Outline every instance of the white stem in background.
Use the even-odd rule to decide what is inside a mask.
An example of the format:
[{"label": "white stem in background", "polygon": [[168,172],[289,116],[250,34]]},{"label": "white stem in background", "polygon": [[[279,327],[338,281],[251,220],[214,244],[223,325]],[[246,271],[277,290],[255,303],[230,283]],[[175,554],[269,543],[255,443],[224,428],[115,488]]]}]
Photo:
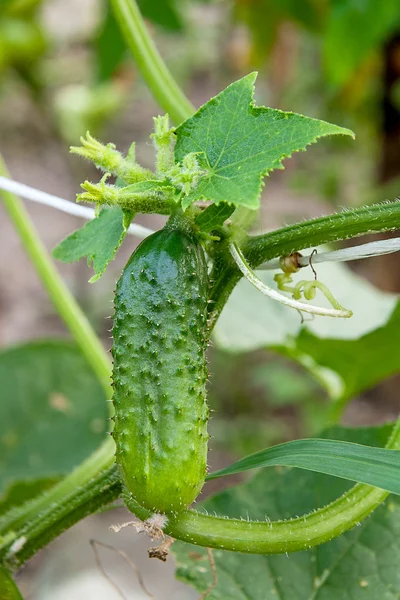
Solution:
[{"label": "white stem in background", "polygon": [[[72,215],[80,217],[89,220],[93,219],[95,215],[94,209],[77,204],[20,183],[0,175],[0,189],[13,193],[23,198],[42,204],[46,205]],[[128,233],[144,239],[155,231],[135,223],[132,223],[128,229]]]},{"label": "white stem in background", "polygon": [[265,295],[283,304],[301,311],[317,315],[344,318],[348,318],[352,316],[351,311],[322,308],[295,300],[282,294],[266,285],[263,281],[260,280],[248,265],[241,251],[236,243],[231,243],[229,247],[232,256],[241,272],[249,281],[253,285],[261,292]]},{"label": "white stem in background", "polygon": [[[312,264],[327,262],[343,262],[368,258],[375,256],[388,254],[400,251],[400,238],[394,238],[386,240],[379,240],[356,246],[318,254],[314,253],[312,257]],[[257,267],[257,270],[271,270],[280,269],[280,258],[275,258]],[[298,257],[297,262],[301,267],[305,267],[309,266],[311,254],[307,256]]]}]

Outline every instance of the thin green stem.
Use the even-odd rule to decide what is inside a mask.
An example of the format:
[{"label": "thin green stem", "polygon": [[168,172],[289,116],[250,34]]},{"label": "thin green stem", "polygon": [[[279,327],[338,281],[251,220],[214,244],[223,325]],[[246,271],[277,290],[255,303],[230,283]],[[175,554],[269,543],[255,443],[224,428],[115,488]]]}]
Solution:
[{"label": "thin green stem", "polygon": [[[261,281],[247,263],[240,249],[236,243],[231,243],[230,248],[231,254],[240,270],[250,283],[258,289],[262,293],[272,299],[285,305],[298,310],[317,315],[344,318],[352,317],[352,313],[339,305],[327,289],[328,295],[324,292],[328,299],[332,299],[336,304],[335,309],[327,308],[323,308],[302,302],[282,294],[266,285],[263,281]],[[322,284],[312,281],[312,285]],[[284,287],[290,291],[297,290]],[[308,283],[302,281],[301,284]]]},{"label": "thin green stem", "polygon": [[[29,218],[28,214],[19,198],[10,192],[0,190],[4,206],[19,236],[24,247],[54,305],[89,363],[98,377],[105,390],[107,397],[111,396],[110,376],[111,370],[110,360],[100,341],[86,317],[57,271],[50,256],[40,239]],[[0,155],[0,175],[10,177],[5,165]]]},{"label": "thin green stem", "polygon": [[145,80],[155,98],[163,109],[167,112],[176,125],[187,119],[194,113],[195,109],[175,81],[152,40],[147,29],[135,0],[110,0],[115,15],[126,41]]}]

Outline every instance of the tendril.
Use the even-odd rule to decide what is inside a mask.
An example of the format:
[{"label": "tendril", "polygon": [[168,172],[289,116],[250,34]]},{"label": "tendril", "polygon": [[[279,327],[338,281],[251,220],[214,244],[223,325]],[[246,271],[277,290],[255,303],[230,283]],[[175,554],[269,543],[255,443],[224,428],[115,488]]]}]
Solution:
[{"label": "tendril", "polygon": [[[302,302],[295,298],[290,298],[274,290],[268,286],[260,279],[257,276],[248,264],[242,252],[236,243],[230,243],[230,251],[232,256],[243,275],[260,291],[265,295],[283,304],[304,312],[325,316],[344,318],[348,318],[352,316],[352,312],[342,307],[334,298],[328,289],[317,281],[307,282],[300,282],[301,286],[297,289],[298,286],[292,286],[286,285],[292,282],[291,273],[287,273],[279,274],[278,287],[283,291],[298,295],[306,283],[305,299],[310,299],[315,296],[315,289],[319,288],[323,293],[328,292],[328,299],[335,308],[325,308],[316,306]],[[290,272],[294,272],[298,269],[292,267]],[[309,283],[314,284],[309,287]],[[306,296],[311,294],[310,298]],[[320,287],[322,285],[324,289]]]},{"label": "tendril", "polygon": [[274,276],[274,279],[277,283],[279,289],[292,294],[295,300],[300,300],[303,295],[306,300],[313,300],[316,295],[317,289],[321,291],[334,309],[340,311],[347,313],[345,316],[349,317],[353,314],[340,304],[335,298],[327,286],[318,280],[300,280],[297,284],[290,286],[293,280],[291,273],[279,273]]}]

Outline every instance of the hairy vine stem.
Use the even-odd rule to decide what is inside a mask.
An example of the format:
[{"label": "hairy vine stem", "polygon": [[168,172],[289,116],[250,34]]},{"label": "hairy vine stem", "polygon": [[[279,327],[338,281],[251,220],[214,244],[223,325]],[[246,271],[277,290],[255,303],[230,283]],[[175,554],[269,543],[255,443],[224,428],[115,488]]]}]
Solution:
[{"label": "hairy vine stem", "polygon": [[[291,225],[265,234],[254,236],[248,236],[241,244],[241,249],[246,260],[253,269],[265,262],[307,248],[317,246],[331,242],[348,239],[369,233],[375,233],[395,230],[400,228],[400,200],[393,201],[341,212]],[[243,275],[232,258],[229,249],[229,242],[225,240],[218,251],[218,258],[212,271],[211,278],[214,282],[211,292],[210,317],[211,330],[213,328],[234,287]]]}]

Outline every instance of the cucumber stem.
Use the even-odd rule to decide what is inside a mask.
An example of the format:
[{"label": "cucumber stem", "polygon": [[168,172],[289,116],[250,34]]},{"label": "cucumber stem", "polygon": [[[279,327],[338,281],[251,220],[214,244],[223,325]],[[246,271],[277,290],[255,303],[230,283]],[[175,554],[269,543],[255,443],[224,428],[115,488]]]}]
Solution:
[{"label": "cucumber stem", "polygon": [[[251,521],[208,515],[192,510],[185,510],[174,516],[169,516],[169,520],[165,528],[165,533],[177,539],[201,546],[252,554],[275,554],[305,550],[329,541],[357,525],[385,500],[388,495],[386,491],[363,484],[357,484],[338,499],[326,506],[304,516],[281,521]],[[130,497],[125,495],[124,500],[130,510],[141,520],[147,520],[152,514],[143,509]],[[399,419],[386,446],[389,449],[400,449],[400,419]]]}]

